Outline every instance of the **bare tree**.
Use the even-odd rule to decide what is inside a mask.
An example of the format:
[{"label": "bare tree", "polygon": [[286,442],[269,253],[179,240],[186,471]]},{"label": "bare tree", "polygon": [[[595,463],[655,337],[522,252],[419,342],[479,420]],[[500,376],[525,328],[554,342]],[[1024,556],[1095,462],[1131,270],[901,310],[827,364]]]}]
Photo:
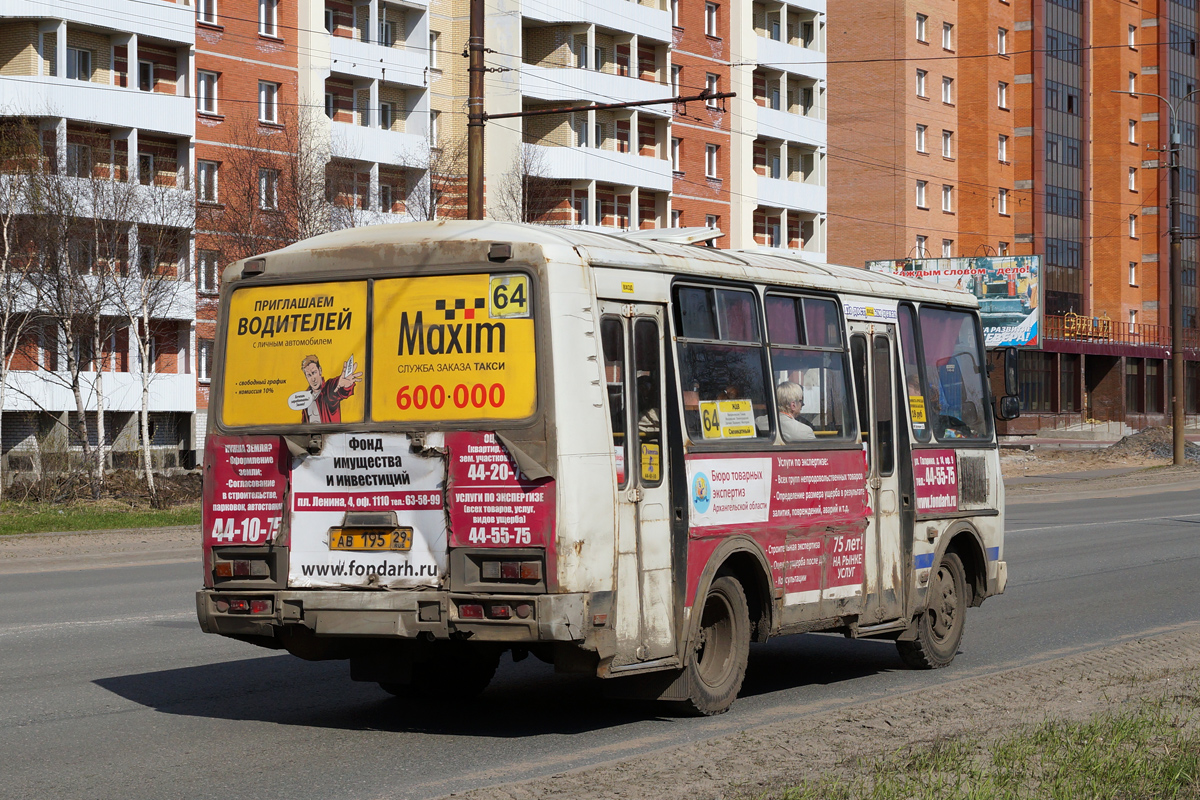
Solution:
[{"label": "bare tree", "polygon": [[[37,267],[37,260],[23,229],[26,225],[26,203],[30,180],[42,167],[36,126],[28,119],[8,118],[0,121],[0,433],[3,429],[3,415],[13,361],[27,341],[25,337],[36,323],[38,305],[34,283],[30,279],[30,273]],[[0,498],[4,490],[3,462],[0,458]]]},{"label": "bare tree", "polygon": [[400,160],[408,169],[416,171],[420,176],[410,188],[405,205],[407,213],[415,220],[421,221],[460,216],[465,204],[462,199],[466,189],[466,157],[467,151],[465,137],[442,142],[440,147],[425,142],[411,150],[400,153]]},{"label": "bare tree", "polygon": [[514,222],[549,224],[562,224],[569,220],[565,215],[560,221],[553,213],[560,208],[567,196],[569,186],[565,182],[549,177],[542,150],[529,143],[522,143],[509,170],[502,175],[497,186],[493,213],[499,219]]}]

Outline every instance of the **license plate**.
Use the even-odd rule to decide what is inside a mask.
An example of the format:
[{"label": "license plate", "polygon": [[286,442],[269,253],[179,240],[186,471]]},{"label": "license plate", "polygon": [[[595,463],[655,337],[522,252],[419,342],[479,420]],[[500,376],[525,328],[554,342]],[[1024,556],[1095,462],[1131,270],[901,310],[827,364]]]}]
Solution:
[{"label": "license plate", "polygon": [[389,529],[330,529],[329,550],[358,551],[410,551],[413,540],[413,529],[408,527]]}]

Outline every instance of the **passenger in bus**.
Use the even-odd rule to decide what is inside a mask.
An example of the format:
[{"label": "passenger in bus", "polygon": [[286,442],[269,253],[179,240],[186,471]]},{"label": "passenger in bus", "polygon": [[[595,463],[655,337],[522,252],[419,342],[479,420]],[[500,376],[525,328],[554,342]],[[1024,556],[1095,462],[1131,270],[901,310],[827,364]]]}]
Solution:
[{"label": "passenger in bus", "polygon": [[[789,381],[783,381],[776,386],[776,398],[779,416],[779,429],[784,442],[791,443],[809,440],[814,440],[816,436],[812,427],[800,417],[804,400],[804,390],[799,384]],[[759,428],[765,430],[767,426],[766,416],[761,416],[756,419],[756,423]]]}]

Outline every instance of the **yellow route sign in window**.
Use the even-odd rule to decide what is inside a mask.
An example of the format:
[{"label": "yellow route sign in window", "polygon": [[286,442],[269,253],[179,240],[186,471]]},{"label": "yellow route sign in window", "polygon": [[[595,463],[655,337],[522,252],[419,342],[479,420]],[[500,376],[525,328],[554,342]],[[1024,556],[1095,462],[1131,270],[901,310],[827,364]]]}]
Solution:
[{"label": "yellow route sign in window", "polygon": [[522,274],[512,274],[510,275],[494,275],[490,277],[488,298],[489,308],[489,316],[493,318],[528,318],[530,314],[530,301],[529,280],[527,276]]}]

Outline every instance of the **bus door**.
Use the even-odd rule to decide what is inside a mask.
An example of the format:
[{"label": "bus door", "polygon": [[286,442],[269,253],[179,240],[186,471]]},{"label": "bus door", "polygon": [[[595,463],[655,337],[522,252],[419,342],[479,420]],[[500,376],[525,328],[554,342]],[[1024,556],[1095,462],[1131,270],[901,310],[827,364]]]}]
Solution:
[{"label": "bus door", "polygon": [[897,464],[895,397],[896,365],[895,353],[895,325],[850,321],[851,357],[855,380],[856,401],[862,436],[869,464],[868,479],[872,513],[868,520],[865,600],[862,622],[864,627],[900,618],[905,614],[903,590],[904,578],[901,539],[899,470]]},{"label": "bus door", "polygon": [[601,301],[601,327],[618,484],[618,510],[616,590],[616,631],[619,649],[613,666],[675,656],[675,621],[667,448],[663,426],[665,418],[664,331],[665,309],[661,306]]}]

